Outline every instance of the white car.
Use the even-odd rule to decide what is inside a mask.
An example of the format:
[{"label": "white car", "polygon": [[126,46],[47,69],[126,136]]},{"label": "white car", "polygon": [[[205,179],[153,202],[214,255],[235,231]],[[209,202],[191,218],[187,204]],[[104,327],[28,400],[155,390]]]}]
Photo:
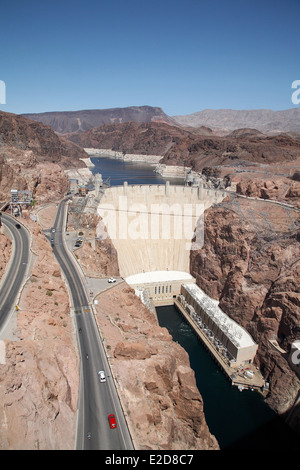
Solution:
[{"label": "white car", "polygon": [[100,371],[99,370],[98,375],[100,382],[106,382],[106,379],[104,371]]},{"label": "white car", "polygon": [[109,283],[113,283],[117,281],[115,280],[117,279],[112,278],[108,279],[108,281]]}]

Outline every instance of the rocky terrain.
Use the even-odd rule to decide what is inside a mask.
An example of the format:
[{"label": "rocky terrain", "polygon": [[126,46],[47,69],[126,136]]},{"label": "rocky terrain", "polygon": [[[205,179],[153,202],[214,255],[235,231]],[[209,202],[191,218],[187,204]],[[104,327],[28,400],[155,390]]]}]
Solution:
[{"label": "rocky terrain", "polygon": [[[299,377],[292,371],[287,361],[291,343],[300,337],[300,296],[299,292],[300,278],[300,264],[299,249],[300,235],[299,212],[279,205],[272,205],[260,200],[251,200],[229,196],[225,201],[207,210],[205,214],[205,232],[204,246],[200,251],[191,251],[191,274],[196,277],[198,285],[211,297],[218,300],[220,308],[249,331],[259,346],[256,361],[270,385],[270,392],[266,402],[279,414],[285,414],[293,404],[300,387]],[[274,348],[272,341],[281,348]]]},{"label": "rocky terrain", "polygon": [[9,261],[11,255],[12,243],[3,233],[0,233],[0,247],[1,251],[0,260],[0,281],[5,271],[7,265]]},{"label": "rocky terrain", "polygon": [[109,237],[103,240],[97,239],[96,228],[100,219],[100,217],[92,213],[84,213],[84,214],[72,211],[72,204],[70,206],[67,223],[67,230],[71,233],[82,233],[84,237],[85,242],[81,247],[76,250],[75,255],[79,262],[86,276],[98,278],[104,277],[116,277],[120,275],[119,271],[118,258],[117,252]]},{"label": "rocky terrain", "polygon": [[[0,449],[27,450],[73,449],[75,440],[79,378],[79,367],[76,340],[70,315],[68,293],[58,265],[53,255],[50,245],[37,225],[29,219],[22,219],[32,234],[32,268],[31,273],[23,289],[18,303],[20,308],[14,329],[0,338],[5,341],[5,364],[0,364]],[[5,248],[1,243],[0,256],[2,261]],[[49,208],[47,208],[48,227],[53,223],[49,218]]]},{"label": "rocky terrain", "polygon": [[161,108],[148,106],[131,106],[133,107],[87,110],[67,112],[54,112],[31,114],[23,115],[33,120],[41,122],[52,127],[53,130],[59,134],[79,133],[87,130],[91,128],[113,123],[136,122],[154,122],[159,121],[176,125],[176,122],[170,117],[165,114]]},{"label": "rocky terrain", "polygon": [[10,189],[28,190],[32,191],[34,199],[40,202],[58,199],[65,193],[68,187],[68,180],[64,173],[67,168],[85,167],[84,163],[79,159],[88,157],[83,149],[67,140],[58,137],[50,127],[14,114],[0,112],[0,199],[5,200],[10,196]]},{"label": "rocky terrain", "polygon": [[203,133],[204,135],[166,124],[158,123],[131,123],[108,125],[95,128],[80,134],[71,135],[67,138],[84,148],[104,148],[121,151],[128,153],[138,153],[160,155],[164,158],[160,162],[169,165],[185,165],[196,171],[201,171],[205,166],[228,165],[242,166],[246,162],[262,164],[267,164],[279,162],[291,162],[300,157],[300,138],[293,138],[288,135],[281,135],[272,137],[247,129],[234,133],[227,137],[212,135],[207,132]]},{"label": "rocky terrain", "polygon": [[175,116],[171,117],[180,125],[196,127],[205,126],[211,127],[217,131],[222,131],[227,134],[231,130],[243,128],[254,128],[264,133],[300,132],[300,108],[293,108],[287,110],[277,111],[261,109],[255,110],[243,110],[221,109],[216,110],[208,109],[187,115]]}]

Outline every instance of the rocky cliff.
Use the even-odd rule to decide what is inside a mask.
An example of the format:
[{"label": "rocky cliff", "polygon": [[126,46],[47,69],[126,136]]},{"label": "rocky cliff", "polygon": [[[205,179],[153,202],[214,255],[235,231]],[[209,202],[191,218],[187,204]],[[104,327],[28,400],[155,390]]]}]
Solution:
[{"label": "rocky cliff", "polygon": [[103,239],[101,240],[97,238],[96,228],[101,217],[93,213],[79,213],[75,211],[72,211],[72,206],[70,204],[67,223],[67,230],[74,233],[80,233],[84,234],[84,242],[82,246],[76,250],[75,255],[79,262],[86,276],[96,278],[115,277],[120,275],[119,271],[118,258],[117,252],[110,238]]},{"label": "rocky cliff", "polygon": [[0,112],[0,198],[4,200],[10,197],[10,189],[31,190],[35,199],[41,202],[57,199],[65,193],[68,187],[68,180],[63,170],[70,168],[77,168],[86,166],[80,159],[88,157],[83,149],[67,140],[58,137],[50,127],[14,114]]},{"label": "rocky cliff", "polygon": [[200,251],[191,251],[191,273],[196,277],[198,285],[208,294],[219,301],[220,308],[250,332],[259,346],[256,360],[270,386],[270,391],[267,401],[274,410],[281,414],[287,413],[294,401],[300,386],[300,380],[291,369],[287,361],[292,341],[300,338],[300,296],[299,292],[300,276],[299,244],[300,240],[299,221],[299,212],[285,207],[257,200],[244,199],[231,196],[220,204],[207,210],[205,214],[205,233],[204,246]]},{"label": "rocky cliff", "polygon": [[0,233],[0,251],[1,249],[0,256],[0,281],[5,271],[7,265],[9,261],[11,254],[12,246],[12,242],[2,233]]}]

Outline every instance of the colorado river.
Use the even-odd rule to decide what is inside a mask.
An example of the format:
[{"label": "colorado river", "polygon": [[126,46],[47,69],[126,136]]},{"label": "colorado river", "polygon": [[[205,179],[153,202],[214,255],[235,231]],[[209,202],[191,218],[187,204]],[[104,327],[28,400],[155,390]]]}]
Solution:
[{"label": "colorado river", "polygon": [[259,393],[248,390],[240,392],[237,387],[232,386],[200,341],[192,329],[174,306],[156,308],[160,326],[166,327],[174,339],[186,350],[189,355],[191,366],[195,373],[196,383],[204,402],[204,412],[210,431],[217,439],[221,449],[260,449],[264,450],[281,449],[299,449],[299,439],[271,409],[267,406]]}]

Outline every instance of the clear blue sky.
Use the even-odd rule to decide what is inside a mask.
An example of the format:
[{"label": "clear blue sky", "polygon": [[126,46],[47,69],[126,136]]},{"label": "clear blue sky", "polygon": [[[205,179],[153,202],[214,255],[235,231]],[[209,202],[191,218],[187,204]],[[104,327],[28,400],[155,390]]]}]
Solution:
[{"label": "clear blue sky", "polygon": [[168,115],[187,114],[209,108],[255,109],[262,108],[275,110],[293,108],[291,83],[300,78],[300,0],[107,0],[0,0],[0,79],[6,83],[6,104],[0,104],[2,111],[17,113],[95,109],[143,105],[160,106]]}]

